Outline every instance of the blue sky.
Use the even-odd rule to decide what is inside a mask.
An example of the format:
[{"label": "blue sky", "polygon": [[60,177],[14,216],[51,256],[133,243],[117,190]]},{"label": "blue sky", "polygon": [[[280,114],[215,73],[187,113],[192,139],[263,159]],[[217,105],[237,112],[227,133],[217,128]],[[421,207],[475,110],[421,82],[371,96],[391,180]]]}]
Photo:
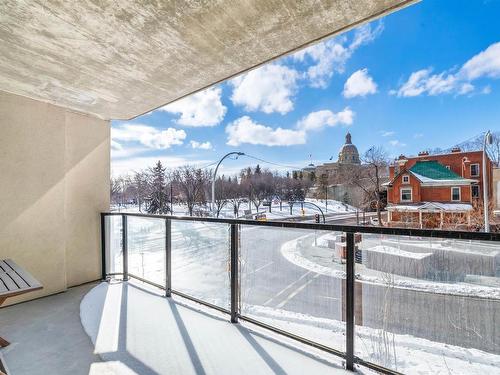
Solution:
[{"label": "blue sky", "polygon": [[[130,121],[112,121],[112,174],[117,175],[145,168],[160,160],[168,167],[190,164],[205,166],[231,151],[240,151],[282,165],[302,167],[309,163],[309,154],[315,164],[326,162],[332,155],[335,161],[348,129],[361,153],[373,145],[383,146],[391,156],[415,154],[424,149],[449,147],[487,130],[500,130],[500,28],[498,23],[500,0],[479,1],[463,0],[426,0],[342,35],[330,39],[202,92]],[[227,174],[234,173],[244,166],[257,164],[255,160],[243,157],[225,162],[222,171]],[[275,165],[260,163],[272,169],[284,169]]]}]

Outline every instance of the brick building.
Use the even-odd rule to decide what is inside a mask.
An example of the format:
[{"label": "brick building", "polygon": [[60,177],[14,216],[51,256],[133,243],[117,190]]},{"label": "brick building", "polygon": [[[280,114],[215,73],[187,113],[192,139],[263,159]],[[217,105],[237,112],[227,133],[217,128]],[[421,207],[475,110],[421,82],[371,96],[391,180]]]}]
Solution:
[{"label": "brick building", "polygon": [[423,228],[464,227],[471,225],[471,217],[476,206],[481,204],[484,190],[492,197],[492,175],[493,163],[487,158],[487,169],[489,185],[485,190],[483,184],[482,151],[463,152],[458,148],[454,148],[451,153],[438,155],[430,155],[426,152],[421,152],[418,156],[407,158],[403,155],[389,168],[390,180],[386,185],[388,192],[388,221],[390,225],[414,226]]}]

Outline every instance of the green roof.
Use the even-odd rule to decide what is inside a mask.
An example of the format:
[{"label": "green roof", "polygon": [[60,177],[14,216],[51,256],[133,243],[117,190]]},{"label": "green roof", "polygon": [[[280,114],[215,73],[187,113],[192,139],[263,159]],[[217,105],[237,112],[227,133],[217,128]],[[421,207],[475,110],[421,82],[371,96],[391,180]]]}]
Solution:
[{"label": "green roof", "polygon": [[458,180],[463,178],[436,161],[418,161],[415,165],[410,168],[410,171],[416,174],[435,180]]}]

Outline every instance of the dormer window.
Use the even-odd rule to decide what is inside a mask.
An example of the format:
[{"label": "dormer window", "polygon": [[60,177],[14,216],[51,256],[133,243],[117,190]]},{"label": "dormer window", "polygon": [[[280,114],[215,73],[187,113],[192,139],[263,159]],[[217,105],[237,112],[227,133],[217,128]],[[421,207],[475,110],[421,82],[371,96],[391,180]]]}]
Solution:
[{"label": "dormer window", "polygon": [[403,175],[402,178],[402,183],[407,184],[409,183],[409,175]]}]

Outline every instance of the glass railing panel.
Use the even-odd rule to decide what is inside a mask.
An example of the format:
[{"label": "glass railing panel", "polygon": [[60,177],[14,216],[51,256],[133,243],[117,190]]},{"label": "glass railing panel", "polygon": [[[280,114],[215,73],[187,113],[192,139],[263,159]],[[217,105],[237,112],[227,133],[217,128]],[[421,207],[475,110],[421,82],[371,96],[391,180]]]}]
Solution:
[{"label": "glass railing panel", "polygon": [[165,247],[166,239],[166,226],[165,219],[161,218],[150,218],[127,216],[128,226],[128,272],[133,275],[140,277],[154,283],[164,286],[166,274],[166,251]]},{"label": "glass railing panel", "polygon": [[358,246],[362,254],[361,262],[356,264],[356,307],[355,354],[363,359],[403,373],[498,373],[500,362],[500,244],[490,242],[363,234]]},{"label": "glass railing panel", "polygon": [[105,216],[104,220],[105,228],[105,247],[106,273],[108,274],[123,273],[123,263],[122,240],[122,216]]},{"label": "glass railing panel", "polygon": [[345,239],[341,233],[299,229],[274,228],[258,226],[241,225],[240,246],[241,314],[313,341],[323,344],[340,351],[345,351],[345,314],[344,310],[345,280],[345,254],[343,246]]},{"label": "glass railing panel", "polygon": [[230,233],[228,224],[201,222],[179,221],[173,220],[171,225],[172,237],[171,241],[172,251],[171,255],[172,263],[172,289],[229,310],[230,306]]}]

